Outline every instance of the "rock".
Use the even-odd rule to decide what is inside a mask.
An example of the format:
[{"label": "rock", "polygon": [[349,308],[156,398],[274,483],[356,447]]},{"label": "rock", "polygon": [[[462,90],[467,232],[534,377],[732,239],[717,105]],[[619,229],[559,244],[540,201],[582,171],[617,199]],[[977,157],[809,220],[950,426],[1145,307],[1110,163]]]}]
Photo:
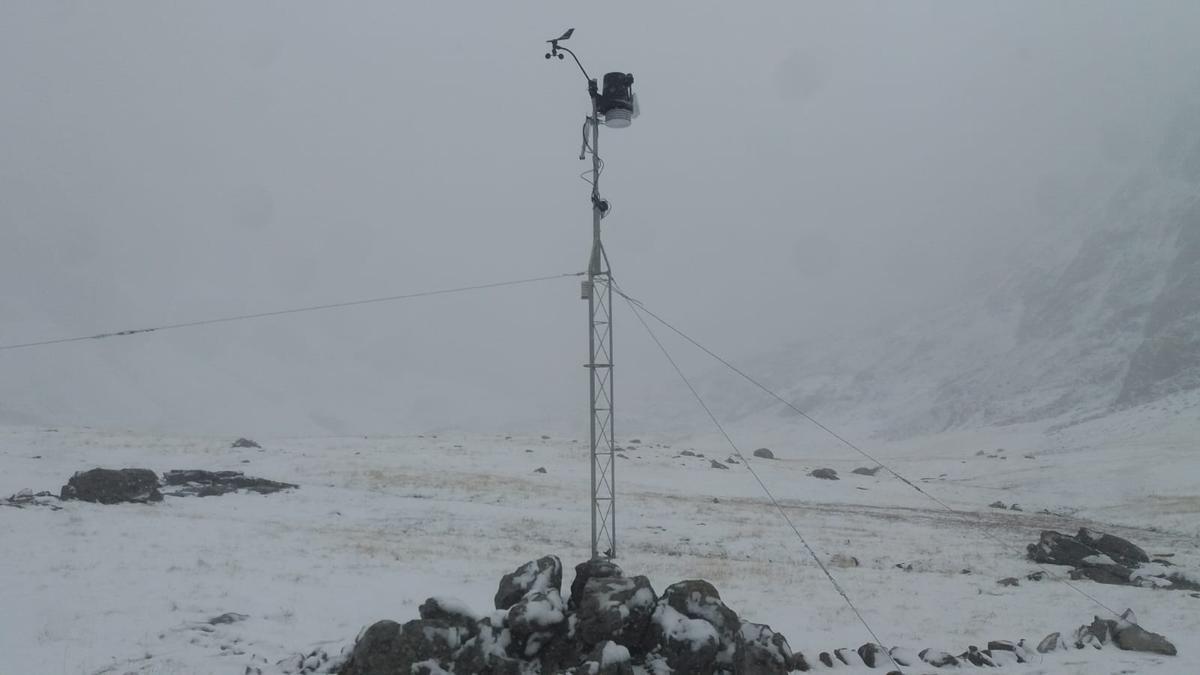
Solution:
[{"label": "rock", "polygon": [[710,460],[710,468],[715,469],[721,469],[728,470],[729,467],[722,463],[716,460]]},{"label": "rock", "polygon": [[665,658],[668,666],[675,672],[699,675],[711,675],[716,672],[719,647],[718,630],[706,620],[687,617],[666,602],[659,601],[652,617],[652,631],[655,643],[654,650]]},{"label": "rock", "polygon": [[1074,644],[1076,649],[1082,650],[1086,647],[1090,646],[1097,650],[1102,649],[1102,645],[1098,639],[1093,635],[1087,633],[1081,638],[1076,640]]},{"label": "rock", "polygon": [[957,657],[979,667],[994,667],[995,665],[989,654],[986,654],[973,645],[971,645],[966,652]]},{"label": "rock", "polygon": [[1118,648],[1124,650],[1155,653],[1174,657],[1177,653],[1175,646],[1162,635],[1148,631],[1136,624],[1131,623],[1119,627],[1114,638],[1114,642]]},{"label": "rock", "polygon": [[719,640],[718,661],[724,666],[731,664],[737,648],[737,634],[741,627],[741,621],[735,612],[723,603],[718,592],[709,582],[702,580],[685,580],[669,586],[664,592],[659,601],[659,606],[666,604],[688,619],[701,619],[706,621],[716,629]]},{"label": "rock", "polygon": [[349,658],[339,671],[339,675],[388,675],[411,672],[413,665],[431,659],[448,662],[453,651],[460,647],[460,634],[458,629],[441,622],[418,619],[408,622],[402,626],[393,621],[385,620],[377,622],[366,629],[357,640]]},{"label": "rock", "polygon": [[632,659],[628,649],[612,641],[607,641],[596,646],[589,656],[585,666],[594,663],[597,669],[584,671],[597,675],[633,675]]},{"label": "rock", "polygon": [[430,597],[418,607],[420,618],[427,620],[438,621],[461,628],[465,635],[474,635],[477,631],[478,616],[463,602],[454,598],[442,597]]},{"label": "rock", "polygon": [[1042,531],[1038,542],[1027,547],[1028,557],[1038,563],[1067,565],[1077,567],[1084,565],[1082,559],[1101,554],[1098,550],[1069,536],[1053,531]]},{"label": "rock", "polygon": [[686,456],[693,457],[697,456],[696,453],[690,450],[684,450],[679,454],[682,456]]},{"label": "rock", "polygon": [[812,471],[809,475],[816,478],[830,480],[839,480],[839,478],[836,471],[830,468],[819,468]]},{"label": "rock", "polygon": [[870,467],[872,468],[864,467],[859,467],[852,470],[852,473],[860,475],[869,476],[875,476],[882,467],[880,466]]},{"label": "rock", "polygon": [[552,589],[561,592],[562,562],[555,556],[546,556],[535,561],[528,562],[502,578],[494,599],[496,610],[507,610],[517,603],[527,594],[533,592],[544,592]]},{"label": "rock", "polygon": [[[541,646],[538,652],[536,661],[541,673],[558,673],[573,672],[574,668],[587,666],[584,645],[570,635],[570,619],[568,617],[567,630],[557,633]],[[526,661],[521,664],[528,672],[530,663]],[[580,672],[588,672],[586,668]]]},{"label": "rock", "polygon": [[636,655],[642,655],[652,649],[654,636],[649,629],[657,604],[655,593],[646,576],[629,577],[590,577],[580,594],[580,598],[574,618],[576,622],[574,628],[578,640],[587,648],[609,641],[622,645]]},{"label": "rock", "polygon": [[61,501],[58,495],[45,491],[34,493],[30,488],[25,488],[7,498],[0,501],[0,505],[18,508],[24,508],[30,506],[42,506],[47,507],[53,511],[61,510],[62,508],[53,502]]},{"label": "rock", "polygon": [[546,474],[547,470],[543,467],[539,467],[533,471],[533,473],[542,474]]},{"label": "rock", "polygon": [[97,468],[74,474],[62,488],[60,494],[62,500],[74,499],[104,504],[157,502],[163,498],[158,489],[158,475],[147,469],[128,468],[118,470]]},{"label": "rock", "polygon": [[1007,577],[1009,578],[1004,578],[997,581],[998,585],[1009,587],[1015,587],[1019,586],[1019,580],[1014,577]]},{"label": "rock", "polygon": [[575,568],[575,576],[571,586],[571,590],[568,602],[568,609],[576,609],[579,605],[587,581],[592,578],[600,578],[623,577],[623,570],[614,562],[607,559],[597,558],[577,564]]},{"label": "rock", "polygon": [[764,447],[764,448],[755,449],[752,456],[764,459],[775,459],[773,452],[769,449]]},{"label": "rock", "polygon": [[1200,582],[1197,581],[1190,577],[1186,577],[1182,574],[1174,572],[1165,577],[1172,584],[1172,588],[1188,591],[1200,591]]},{"label": "rock", "polygon": [[1038,645],[1036,649],[1038,653],[1044,654],[1049,652],[1067,648],[1066,642],[1062,638],[1060,633],[1055,632],[1046,636]]},{"label": "rock", "polygon": [[741,463],[736,457],[730,456],[724,461],[728,464],[739,464]]},{"label": "rock", "polygon": [[248,615],[232,612],[228,612],[212,618],[207,621],[208,624],[213,625],[231,624],[243,621],[247,619]]},{"label": "rock", "polygon": [[1002,650],[998,651],[986,650],[984,652],[991,660],[996,667],[1001,668],[1018,664],[1020,660],[1014,652]]},{"label": "rock", "polygon": [[874,668],[883,665],[890,660],[887,652],[882,646],[876,643],[866,643],[859,647],[857,651],[860,658],[867,667]]},{"label": "rock", "polygon": [[1094,620],[1087,628],[1090,633],[1094,635],[1103,644],[1109,643],[1115,633],[1117,626],[1117,621],[1101,619],[1099,616],[1094,616]]},{"label": "rock", "polygon": [[1020,505],[1014,503],[1014,504],[1010,505],[1009,510],[1019,512],[1024,510],[1018,506]]},{"label": "rock", "polygon": [[959,659],[952,655],[946,652],[929,649],[924,649],[918,655],[923,662],[935,667],[947,667],[959,665]]},{"label": "rock", "polygon": [[1130,583],[1132,571],[1117,565],[1103,565],[1099,566],[1080,567],[1070,571],[1069,575],[1072,580],[1087,579],[1103,584],[1126,585]]},{"label": "rock", "polygon": [[793,659],[792,652],[784,636],[775,632],[767,625],[743,621],[737,635],[737,643],[733,664],[733,670],[740,675],[785,675],[789,672]]},{"label": "rock", "polygon": [[1007,509],[1007,506],[1001,501],[996,501],[988,505],[990,508],[1001,509]]},{"label": "rock", "polygon": [[250,439],[244,438],[239,438],[230,446],[233,448],[261,448],[261,446],[256,442]]},{"label": "rock", "polygon": [[834,660],[828,652],[820,652],[818,656],[818,660],[824,665],[828,668],[834,668]]},{"label": "rock", "polygon": [[841,553],[836,553],[829,557],[829,565],[842,568],[850,568],[859,567],[861,563],[855,556],[848,555]]},{"label": "rock", "polygon": [[507,656],[506,648],[511,639],[509,631],[502,626],[495,626],[492,617],[486,617],[478,622],[475,636],[467,641],[463,645],[454,655],[452,671],[457,675],[522,675],[524,669],[520,661]]},{"label": "rock", "polygon": [[843,664],[856,667],[865,665],[862,659],[855,650],[840,648],[834,650],[834,656]]},{"label": "rock", "polygon": [[1026,579],[1030,581],[1035,581],[1035,582],[1043,580],[1045,576],[1045,572],[1041,571],[1037,571],[1026,575]]},{"label": "rock", "polygon": [[1112,558],[1117,563],[1127,567],[1149,562],[1151,558],[1144,550],[1125,539],[1110,534],[1094,532],[1086,528],[1081,528],[1076,536],[1077,540]]},{"label": "rock", "polygon": [[1018,663],[1025,663],[1025,650],[1017,644],[1010,641],[1000,640],[996,641],[989,641],[987,650],[993,653],[993,660],[997,652],[1009,652],[1014,655]]},{"label": "rock", "polygon": [[811,668],[807,658],[801,651],[793,651],[790,666],[790,671],[808,672]]},{"label": "rock", "polygon": [[218,496],[241,490],[263,494],[269,494],[288,489],[296,489],[298,485],[259,478],[246,476],[240,471],[172,470],[163,474],[163,484],[180,488],[168,493],[173,496]]},{"label": "rock", "polygon": [[509,609],[506,622],[512,638],[508,646],[508,653],[515,658],[527,660],[537,655],[543,645],[551,640],[556,634],[565,630],[566,608],[559,591],[555,588],[547,591],[538,591],[530,592]]},{"label": "rock", "polygon": [[896,646],[889,650],[889,654],[892,660],[900,666],[906,667],[911,666],[920,661],[919,656],[911,650],[903,647]]}]

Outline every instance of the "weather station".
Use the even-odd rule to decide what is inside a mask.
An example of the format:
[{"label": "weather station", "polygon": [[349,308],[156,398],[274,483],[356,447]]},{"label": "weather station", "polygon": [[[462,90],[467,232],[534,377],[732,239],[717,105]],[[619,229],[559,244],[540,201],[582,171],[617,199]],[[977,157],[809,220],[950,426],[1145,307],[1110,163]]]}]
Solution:
[{"label": "weather station", "polygon": [[581,297],[588,302],[589,332],[589,357],[586,365],[589,375],[591,558],[613,558],[617,556],[616,511],[615,440],[612,278],[611,270],[601,237],[601,222],[611,211],[611,203],[602,197],[599,190],[599,179],[605,165],[598,153],[599,133],[602,125],[612,129],[628,128],[639,113],[637,98],[633,91],[634,75],[623,72],[609,72],[603,76],[602,84],[590,76],[574,52],[561,44],[573,35],[572,27],[557,38],[547,41],[550,47],[544,58],[563,60],[569,53],[586,80],[592,110],[583,123],[580,161],[591,157],[592,169],[581,176],[591,185],[592,241],[586,277],[581,283]]}]

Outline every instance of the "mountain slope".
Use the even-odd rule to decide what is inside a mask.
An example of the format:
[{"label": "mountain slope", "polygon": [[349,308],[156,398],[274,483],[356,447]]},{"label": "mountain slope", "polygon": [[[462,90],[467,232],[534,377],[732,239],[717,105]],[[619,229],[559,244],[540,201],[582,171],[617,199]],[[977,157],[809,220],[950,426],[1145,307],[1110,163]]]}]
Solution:
[{"label": "mountain slope", "polygon": [[[1111,196],[1093,205],[1075,221],[1059,224],[1023,246],[1005,265],[1007,272],[984,292],[955,306],[880,327],[868,334],[794,344],[751,362],[749,369],[798,405],[842,423],[896,438],[965,427],[1056,419],[1067,422],[1147,402],[1175,393],[1200,388],[1200,125],[1200,105],[1193,103],[1180,115],[1155,163],[1128,177]],[[785,407],[710,381],[709,392],[725,412],[745,423],[778,425],[777,416],[794,417]]]}]

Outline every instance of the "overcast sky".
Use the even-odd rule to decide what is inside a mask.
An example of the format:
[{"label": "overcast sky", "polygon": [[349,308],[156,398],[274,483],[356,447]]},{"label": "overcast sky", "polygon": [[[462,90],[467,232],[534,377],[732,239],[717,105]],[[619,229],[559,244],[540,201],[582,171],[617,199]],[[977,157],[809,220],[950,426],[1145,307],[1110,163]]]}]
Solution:
[{"label": "overcast sky", "polygon": [[[570,61],[545,61],[543,41],[575,26],[570,43],[595,77],[613,69],[634,73],[643,115],[627,130],[602,130],[603,192],[615,206],[604,231],[614,270],[629,291],[722,351],[748,357],[820,330],[834,333],[950,302],[978,287],[1027,236],[1064,223],[1155,148],[1176,100],[1200,81],[1200,2],[629,2],[583,3],[77,2],[13,0],[0,4],[0,344],[584,269],[589,239],[588,185],[578,179],[579,126],[589,106],[583,78]],[[41,349],[0,352],[0,420],[307,433],[544,425],[579,432],[585,425],[586,308],[574,279],[545,284]],[[619,385],[631,401],[669,375],[627,311],[617,317]]]}]

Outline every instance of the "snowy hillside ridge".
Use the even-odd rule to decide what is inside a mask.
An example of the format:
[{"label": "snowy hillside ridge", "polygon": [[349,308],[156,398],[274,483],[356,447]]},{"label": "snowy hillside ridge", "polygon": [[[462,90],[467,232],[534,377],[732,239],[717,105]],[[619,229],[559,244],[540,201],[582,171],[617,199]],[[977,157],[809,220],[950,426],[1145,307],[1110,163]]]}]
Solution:
[{"label": "snowy hillside ridge", "polygon": [[[1182,116],[1157,164],[1132,174],[1114,194],[1092,206],[1081,223],[1052,229],[1009,261],[1007,275],[991,283],[991,290],[968,302],[879,327],[865,334],[807,340],[746,362],[743,368],[802,409],[839,424],[848,424],[894,438],[986,425],[1002,425],[1054,419],[1063,423],[1155,401],[1172,394],[1200,389],[1200,132],[1195,115]],[[726,419],[741,420],[748,427],[777,426],[796,415],[725,371],[707,377],[703,392]],[[691,425],[697,417],[680,408],[674,415]]]}]

